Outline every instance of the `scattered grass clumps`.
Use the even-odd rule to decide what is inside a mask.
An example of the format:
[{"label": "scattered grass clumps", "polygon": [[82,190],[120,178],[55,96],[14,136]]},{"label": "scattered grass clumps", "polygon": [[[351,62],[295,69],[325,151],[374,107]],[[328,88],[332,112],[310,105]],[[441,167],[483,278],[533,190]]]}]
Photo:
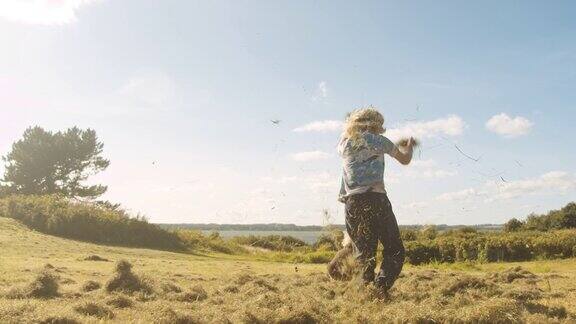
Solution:
[{"label": "scattered grass clumps", "polygon": [[77,313],[87,316],[91,316],[96,317],[100,319],[110,319],[114,318],[114,313],[107,308],[103,306],[93,302],[85,302],[85,303],[75,306],[74,309]]},{"label": "scattered grass clumps", "polygon": [[182,289],[178,286],[174,284],[170,283],[163,283],[161,286],[162,291],[165,293],[181,293],[182,291]]},{"label": "scattered grass clumps", "polygon": [[315,324],[321,322],[314,315],[308,312],[304,311],[297,311],[297,312],[290,314],[283,318],[279,319],[276,323],[281,324]]},{"label": "scattered grass clumps", "polygon": [[96,290],[101,288],[101,284],[98,282],[92,280],[88,280],[82,285],[81,290],[85,292],[88,292]]},{"label": "scattered grass clumps", "polygon": [[133,307],[134,303],[130,298],[123,296],[119,295],[111,298],[106,301],[106,305],[111,306],[115,308],[121,309]]},{"label": "scattered grass clumps", "polygon": [[568,312],[564,306],[552,306],[534,303],[526,303],[527,310],[531,313],[537,314],[541,314],[545,315],[550,318],[560,319],[564,319],[568,316]]},{"label": "scattered grass clumps", "polygon": [[447,287],[442,290],[442,294],[446,296],[453,296],[457,293],[469,290],[470,289],[485,289],[490,287],[491,285],[484,280],[476,277],[468,276],[466,277],[456,278],[453,282],[449,283]]},{"label": "scattered grass clumps", "polygon": [[191,291],[176,294],[172,297],[174,300],[182,302],[196,302],[205,300],[209,297],[207,293],[202,286],[198,285],[196,285],[189,290]]},{"label": "scattered grass clumps", "polygon": [[512,268],[505,271],[501,272],[494,273],[489,276],[492,280],[507,283],[511,283],[519,279],[536,279],[537,276],[519,266]]},{"label": "scattered grass clumps", "polygon": [[504,297],[519,301],[524,302],[541,299],[543,297],[542,292],[539,288],[531,287],[526,288],[525,287],[521,288],[513,288],[505,291],[502,295]]},{"label": "scattered grass clumps", "polygon": [[165,324],[198,324],[203,322],[189,315],[178,312],[170,308],[164,308],[157,312],[153,321],[154,323]]},{"label": "scattered grass clumps", "polygon": [[111,261],[107,259],[99,256],[97,255],[89,255],[82,260],[87,261],[95,261],[108,262]]},{"label": "scattered grass clumps", "polygon": [[8,292],[7,297],[12,299],[33,298],[47,299],[59,296],[59,291],[58,276],[54,274],[50,268],[45,267],[36,277],[31,283],[23,287],[15,287]]},{"label": "scattered grass clumps", "polygon": [[132,266],[127,260],[121,260],[116,263],[115,273],[114,277],[107,282],[105,287],[107,292],[115,292],[117,291],[129,293],[139,292],[150,293],[152,292],[152,287],[147,283],[142,280],[142,279],[132,272]]},{"label": "scattered grass clumps", "polygon": [[46,318],[39,321],[39,324],[79,324],[82,323],[75,319],[63,316],[51,316]]}]

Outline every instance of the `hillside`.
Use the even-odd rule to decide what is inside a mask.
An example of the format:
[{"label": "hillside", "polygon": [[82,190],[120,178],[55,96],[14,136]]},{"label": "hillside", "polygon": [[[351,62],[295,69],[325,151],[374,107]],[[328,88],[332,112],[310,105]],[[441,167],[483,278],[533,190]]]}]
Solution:
[{"label": "hillside", "polygon": [[[142,249],[103,246],[53,237],[29,230],[13,220],[0,217],[0,323],[40,322],[51,323],[131,322],[189,323],[216,322],[258,322],[301,323],[358,321],[375,322],[398,320],[409,321],[432,321],[461,320],[487,322],[544,321],[549,319],[576,320],[576,260],[516,263],[500,263],[479,265],[462,264],[415,267],[408,266],[389,299],[380,299],[369,289],[361,289],[357,282],[333,282],[324,275],[324,265],[309,265],[252,261],[246,257],[219,255],[192,255]],[[133,291],[108,291],[114,281],[116,262],[125,258],[139,278]],[[25,294],[33,283],[45,289],[46,280],[33,282],[40,272],[53,276],[58,287],[52,296]],[[91,256],[97,256],[108,261],[85,260]]]}]

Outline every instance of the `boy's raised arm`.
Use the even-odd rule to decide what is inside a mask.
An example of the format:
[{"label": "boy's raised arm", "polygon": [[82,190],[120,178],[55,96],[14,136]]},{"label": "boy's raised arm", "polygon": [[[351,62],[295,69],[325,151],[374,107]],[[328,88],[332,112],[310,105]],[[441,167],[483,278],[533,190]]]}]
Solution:
[{"label": "boy's raised arm", "polygon": [[417,141],[412,137],[407,140],[402,140],[397,143],[398,150],[397,148],[392,156],[400,163],[404,165],[410,164],[413,154],[413,148],[417,145]]}]

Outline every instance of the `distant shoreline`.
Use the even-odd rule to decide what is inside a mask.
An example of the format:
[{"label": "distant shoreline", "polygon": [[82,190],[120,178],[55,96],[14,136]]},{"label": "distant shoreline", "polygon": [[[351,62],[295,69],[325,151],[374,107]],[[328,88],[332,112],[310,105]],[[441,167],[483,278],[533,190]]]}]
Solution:
[{"label": "distant shoreline", "polygon": [[[256,232],[260,231],[273,232],[317,232],[326,230],[328,226],[312,225],[304,225],[269,223],[271,224],[226,224],[204,223],[173,223],[175,224],[158,223],[159,226],[166,229],[186,229],[206,231],[251,231]],[[439,224],[437,225],[400,225],[400,229],[408,229],[417,230],[425,228],[429,226],[435,226],[438,231],[454,230],[465,227],[470,227],[480,231],[498,231],[503,228],[503,224],[490,224],[468,225],[453,225]],[[345,230],[345,224],[331,224],[330,227],[336,229]]]}]

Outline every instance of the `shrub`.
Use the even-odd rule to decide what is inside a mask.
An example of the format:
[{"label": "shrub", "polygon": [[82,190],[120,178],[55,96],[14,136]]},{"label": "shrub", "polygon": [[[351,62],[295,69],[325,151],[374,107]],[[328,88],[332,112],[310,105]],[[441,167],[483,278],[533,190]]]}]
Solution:
[{"label": "shrub", "polygon": [[234,241],[227,241],[223,239],[218,235],[211,234],[207,236],[197,230],[177,230],[175,233],[183,246],[189,250],[203,250],[223,253],[228,254],[236,254],[245,252],[245,250]]},{"label": "shrub", "polygon": [[118,209],[110,209],[100,205],[83,202],[75,202],[57,195],[47,196],[31,196],[17,195],[0,199],[0,216],[16,219],[31,228],[44,233],[68,238],[96,243],[171,250],[183,249],[183,247],[177,235],[162,229],[158,225],[151,224],[141,217],[130,217],[126,211]]},{"label": "shrub", "polygon": [[273,235],[264,236],[248,235],[250,236],[240,236],[232,238],[231,242],[241,245],[245,245],[249,246],[258,247],[274,251],[292,251],[297,248],[309,246],[305,242],[299,239],[295,238],[291,236]]},{"label": "shrub", "polygon": [[[335,229],[321,234],[313,246],[314,249],[318,249],[332,251],[338,251],[342,247],[342,243],[344,239],[344,234],[341,230]],[[305,242],[299,241],[303,244]],[[304,246],[305,245],[299,245]]]},{"label": "shrub", "polygon": [[540,232],[535,231],[505,232],[486,233],[488,232],[466,233],[459,231],[451,231],[439,234],[437,238],[432,240],[423,239],[405,242],[407,262],[415,265],[432,262],[479,261],[483,262],[516,261],[527,261],[537,259],[568,258],[576,256],[576,230],[556,230],[558,231]]},{"label": "shrub", "polygon": [[507,222],[504,226],[504,231],[507,232],[515,232],[521,230],[524,224],[522,222],[515,218],[513,218]]}]

